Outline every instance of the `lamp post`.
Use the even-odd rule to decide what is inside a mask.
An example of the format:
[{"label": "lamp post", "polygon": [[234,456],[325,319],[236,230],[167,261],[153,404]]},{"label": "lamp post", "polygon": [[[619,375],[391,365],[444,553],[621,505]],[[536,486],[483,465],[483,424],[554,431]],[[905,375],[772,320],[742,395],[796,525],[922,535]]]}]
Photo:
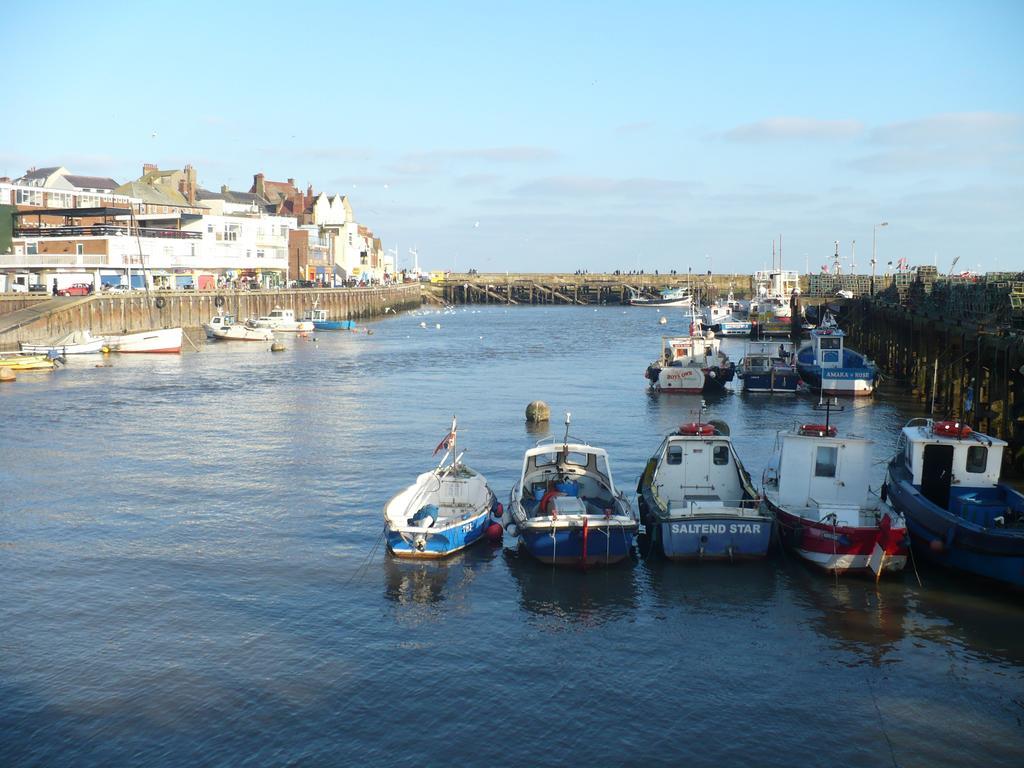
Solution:
[{"label": "lamp post", "polygon": [[875,292],[876,251],[877,229],[880,227],[887,227],[889,222],[881,222],[873,226],[873,237],[872,248],[871,269],[872,269],[870,290],[873,297]]}]

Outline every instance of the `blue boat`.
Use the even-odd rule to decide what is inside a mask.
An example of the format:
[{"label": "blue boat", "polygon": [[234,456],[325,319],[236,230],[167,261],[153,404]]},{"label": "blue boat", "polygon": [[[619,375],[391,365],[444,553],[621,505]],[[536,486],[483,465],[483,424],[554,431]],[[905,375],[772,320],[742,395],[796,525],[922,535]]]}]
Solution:
[{"label": "blue boat", "polygon": [[801,378],[812,388],[826,394],[869,395],[873,393],[878,375],[876,365],[863,355],[844,347],[845,334],[836,324],[831,314],[826,312],[822,324],[810,331],[810,340],[797,353],[797,369]]},{"label": "blue boat", "polygon": [[938,565],[983,577],[1018,588],[1024,587],[1024,496],[998,480],[1006,442],[974,431],[959,422],[914,419],[902,429],[895,454],[889,464],[886,482],[882,490],[894,509],[904,515],[915,551]]},{"label": "blue boat", "polygon": [[462,454],[456,454],[456,422],[453,418],[452,428],[435,450],[435,454],[444,448],[445,453],[437,467],[418,476],[415,482],[389,500],[384,508],[386,544],[392,555],[407,558],[439,558],[453,554],[483,538],[493,517],[500,517],[500,505],[484,477],[461,461]]},{"label": "blue boat", "polygon": [[565,438],[559,444],[548,438],[525,452],[521,476],[510,495],[508,520],[505,524],[505,534],[535,558],[547,564],[583,567],[614,564],[630,556],[634,549],[639,524],[628,500],[614,485],[606,451],[570,437],[568,433],[570,419],[567,413]]},{"label": "blue boat", "polygon": [[769,512],[761,508],[760,499],[729,438],[719,426],[696,422],[682,426],[663,440],[657,452],[648,462],[637,488],[640,517],[650,543],[649,552],[660,552],[671,560],[733,560],[762,558],[767,554],[774,520]]},{"label": "blue boat", "polygon": [[355,330],[355,322],[351,320],[333,320],[329,319],[326,311],[315,306],[306,312],[303,319],[312,322],[316,330]]},{"label": "blue boat", "polygon": [[793,362],[792,344],[784,342],[780,344],[768,341],[754,341],[747,344],[745,354],[738,364],[736,375],[742,382],[743,391],[759,393],[796,393],[801,385],[801,380]]}]

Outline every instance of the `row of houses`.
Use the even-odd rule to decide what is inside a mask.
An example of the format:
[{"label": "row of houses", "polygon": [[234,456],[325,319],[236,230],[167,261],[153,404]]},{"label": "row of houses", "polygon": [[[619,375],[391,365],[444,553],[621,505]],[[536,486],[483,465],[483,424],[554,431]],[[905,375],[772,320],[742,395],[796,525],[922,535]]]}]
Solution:
[{"label": "row of houses", "polygon": [[226,185],[215,191],[199,187],[194,167],[166,171],[147,163],[138,179],[120,184],[111,178],[77,175],[63,167],[31,168],[21,178],[0,177],[0,291],[60,288],[79,281],[100,288],[120,284],[132,287],[209,290],[222,286],[273,288],[309,281],[329,286],[358,283],[375,284],[394,280],[396,269],[393,255],[386,253],[373,231],[357,222],[348,197],[298,189],[293,178],[283,182],[270,181],[258,172],[249,191],[231,190]]}]

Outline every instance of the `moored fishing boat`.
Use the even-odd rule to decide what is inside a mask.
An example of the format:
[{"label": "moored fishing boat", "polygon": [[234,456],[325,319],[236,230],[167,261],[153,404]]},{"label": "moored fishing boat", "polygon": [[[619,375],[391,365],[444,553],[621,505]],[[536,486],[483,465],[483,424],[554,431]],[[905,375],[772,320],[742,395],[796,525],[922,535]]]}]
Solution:
[{"label": "moored fishing boat", "polygon": [[174,328],[158,329],[117,336],[108,337],[108,345],[111,350],[121,353],[181,353],[183,328]]},{"label": "moored fishing boat", "polygon": [[93,354],[101,352],[108,343],[107,337],[93,337],[88,330],[74,331],[49,344],[35,344],[20,342],[21,351],[27,353],[59,355],[86,354]]},{"label": "moored fishing boat", "polygon": [[569,433],[570,415],[566,414],[566,431],[561,443],[547,437],[525,452],[520,478],[511,491],[505,531],[533,557],[547,564],[575,566],[608,565],[622,561],[632,553],[638,528],[638,521],[626,496],[615,487],[607,452],[571,437]]},{"label": "moored fishing boat", "polygon": [[850,435],[839,436],[827,417],[825,424],[806,424],[781,434],[774,463],[766,469],[763,479],[764,506],[775,517],[780,538],[784,546],[806,562],[830,572],[872,574],[900,572],[906,564],[908,549],[905,525],[901,517],[870,492],[868,475],[871,464],[871,440]]},{"label": "moored fishing boat", "polygon": [[889,464],[885,490],[892,507],[905,515],[913,546],[927,559],[941,566],[987,578],[1018,588],[1024,587],[1024,495],[1000,481],[1001,462],[1007,445],[1005,441],[977,432],[960,422],[914,419],[902,429],[895,454]]},{"label": "moored fishing boat", "polygon": [[634,293],[629,302],[630,306],[651,307],[682,307],[691,308],[693,304],[692,295],[688,287],[662,289],[656,297],[642,295]]},{"label": "moored fishing boat", "polygon": [[691,335],[684,337],[662,337],[662,355],[648,366],[644,374],[650,383],[650,388],[659,392],[697,393],[722,392],[735,375],[735,365],[720,349],[720,342],[711,331],[702,333],[700,323],[691,323]]},{"label": "moored fishing boat", "polygon": [[259,317],[252,321],[248,321],[248,326],[256,328],[268,328],[276,332],[299,333],[311,333],[315,328],[312,322],[307,320],[296,320],[293,310],[274,307],[268,315]]},{"label": "moored fishing boat", "polygon": [[386,545],[394,556],[406,558],[438,558],[453,554],[482,539],[493,516],[501,516],[501,507],[483,476],[462,462],[462,454],[457,453],[457,423],[453,417],[451,430],[434,450],[435,455],[442,450],[446,451],[437,467],[418,476],[415,482],[391,498],[384,507]]},{"label": "moored fishing boat", "polygon": [[747,342],[745,355],[739,362],[736,375],[742,382],[742,391],[760,393],[795,393],[801,385],[799,376],[792,359],[792,344],[761,341]]},{"label": "moored fishing boat", "polygon": [[274,332],[268,328],[257,328],[245,323],[238,323],[234,315],[228,314],[218,314],[203,326],[208,339],[243,341],[274,341]]},{"label": "moored fishing boat", "polygon": [[821,324],[810,332],[811,339],[801,347],[797,354],[797,368],[802,379],[811,387],[827,395],[839,394],[860,396],[872,394],[875,388],[878,374],[875,364],[863,355],[845,347],[845,333],[837,326],[831,313],[826,313]]},{"label": "moored fishing boat", "polygon": [[355,322],[351,320],[333,320],[329,318],[327,311],[314,305],[314,307],[304,313],[303,320],[311,322],[316,330],[353,330],[355,327]]},{"label": "moored fishing boat", "polygon": [[637,488],[641,519],[653,549],[674,560],[733,560],[765,557],[770,542],[773,518],[760,507],[760,499],[724,427],[708,423],[694,422],[683,425],[664,439],[655,454],[648,462]]}]

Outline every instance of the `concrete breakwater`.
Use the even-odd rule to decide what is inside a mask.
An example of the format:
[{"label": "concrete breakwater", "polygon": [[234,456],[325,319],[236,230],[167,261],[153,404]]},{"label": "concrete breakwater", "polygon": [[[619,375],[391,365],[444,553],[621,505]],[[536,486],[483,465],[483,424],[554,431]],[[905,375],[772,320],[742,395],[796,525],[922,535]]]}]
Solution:
[{"label": "concrete breakwater", "polygon": [[[87,330],[96,335],[129,333],[156,328],[181,327],[194,332],[218,312],[235,315],[239,319],[266,315],[276,306],[294,310],[298,318],[314,305],[325,310],[332,319],[363,320],[384,315],[386,309],[397,311],[418,308],[421,303],[421,289],[417,283],[390,287],[361,289],[298,289],[275,291],[224,291],[212,293],[180,292],[133,293],[120,295],[99,294],[78,298],[48,298],[0,297],[0,350],[18,349],[18,342],[46,343],[76,330]],[[194,339],[203,334],[199,332],[188,334]]]}]

